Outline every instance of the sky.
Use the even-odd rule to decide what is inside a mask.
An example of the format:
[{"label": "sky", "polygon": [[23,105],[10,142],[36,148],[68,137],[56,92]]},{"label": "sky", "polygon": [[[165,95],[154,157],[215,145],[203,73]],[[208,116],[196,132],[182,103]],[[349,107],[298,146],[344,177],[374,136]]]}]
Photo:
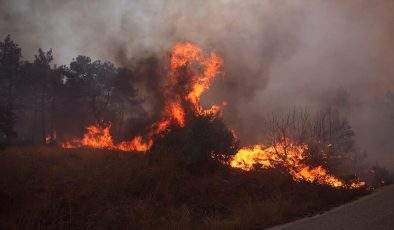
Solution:
[{"label": "sky", "polygon": [[223,73],[224,77],[217,80],[205,97],[205,103],[227,100],[229,105],[225,112],[225,120],[238,131],[246,143],[258,141],[261,131],[258,123],[262,117],[274,111],[287,111],[296,106],[316,110],[331,103],[337,103],[338,97],[344,97],[339,106],[342,114],[348,118],[356,133],[357,146],[361,150],[367,150],[371,159],[394,169],[394,105],[386,95],[394,91],[394,1],[388,0],[373,1],[363,0],[223,0],[210,1],[206,0],[121,0],[115,1],[93,0],[1,0],[0,11],[0,36],[10,35],[22,47],[24,59],[31,60],[39,48],[53,49],[56,64],[66,64],[79,54],[90,56],[94,59],[108,60],[126,66],[139,58],[162,53],[170,48],[177,42],[194,42],[208,51],[214,51],[224,59]]}]

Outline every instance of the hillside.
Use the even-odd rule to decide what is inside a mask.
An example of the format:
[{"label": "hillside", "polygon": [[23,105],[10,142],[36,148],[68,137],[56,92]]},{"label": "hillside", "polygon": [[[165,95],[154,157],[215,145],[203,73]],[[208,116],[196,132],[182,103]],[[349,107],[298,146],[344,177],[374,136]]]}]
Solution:
[{"label": "hillside", "polygon": [[256,229],[264,228],[322,211],[334,206],[347,202],[367,193],[364,189],[345,190],[304,182],[294,182],[284,170],[260,170],[249,172],[223,167],[212,170],[206,169],[195,172],[180,167],[170,156],[156,160],[145,154],[83,149],[62,149],[54,147],[13,147],[0,154],[0,225],[2,229],[189,229]]}]

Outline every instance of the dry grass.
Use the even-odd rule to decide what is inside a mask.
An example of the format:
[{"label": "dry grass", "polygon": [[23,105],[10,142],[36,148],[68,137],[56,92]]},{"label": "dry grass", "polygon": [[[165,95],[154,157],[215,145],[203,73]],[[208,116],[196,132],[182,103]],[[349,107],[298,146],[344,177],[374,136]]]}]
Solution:
[{"label": "dry grass", "polygon": [[13,147],[0,155],[0,229],[7,229],[259,229],[286,222],[298,217],[318,212],[347,201],[366,192],[361,190],[345,191],[307,183],[296,183],[280,170],[275,170],[246,173],[225,168],[210,172],[191,173],[178,166],[172,158],[164,158],[157,162],[144,155],[92,150],[68,150],[51,147]]}]

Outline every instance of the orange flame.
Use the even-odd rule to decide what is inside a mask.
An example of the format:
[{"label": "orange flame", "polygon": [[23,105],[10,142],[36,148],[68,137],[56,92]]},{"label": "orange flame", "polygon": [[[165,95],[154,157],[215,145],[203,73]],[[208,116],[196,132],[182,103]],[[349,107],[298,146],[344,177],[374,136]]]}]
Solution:
[{"label": "orange flame", "polygon": [[107,149],[123,151],[146,151],[150,148],[153,143],[149,141],[143,144],[141,135],[136,137],[130,141],[124,141],[118,144],[114,144],[112,136],[110,134],[110,130],[111,124],[101,129],[99,125],[87,127],[87,131],[83,136],[82,140],[74,139],[70,141],[61,144],[62,148],[69,148],[86,147],[102,149]]},{"label": "orange flame", "polygon": [[55,129],[52,134],[53,135],[49,134],[47,135],[45,139],[45,144],[51,144],[51,143],[56,141],[57,137],[57,132]]},{"label": "orange flame", "polygon": [[239,168],[246,171],[250,171],[257,168],[261,168],[265,169],[270,168],[275,168],[282,165],[289,173],[295,181],[300,181],[302,180],[310,182],[315,182],[321,184],[325,184],[334,187],[338,187],[357,188],[365,185],[364,182],[353,183],[349,185],[332,175],[325,169],[321,166],[313,167],[302,162],[307,158],[306,151],[309,147],[306,145],[298,145],[294,144],[288,140],[285,140],[272,146],[254,145],[255,146],[241,148],[229,162],[230,166],[235,168]]},{"label": "orange flame", "polygon": [[[177,43],[170,54],[170,64],[168,92],[168,99],[165,103],[165,107],[162,116],[162,120],[153,125],[158,128],[153,133],[159,133],[164,130],[169,126],[174,123],[181,127],[185,127],[185,123],[187,110],[192,110],[192,112],[201,115],[215,114],[220,110],[220,106],[215,105],[205,111],[200,104],[200,98],[203,92],[208,89],[213,79],[218,75],[218,71],[223,62],[223,60],[214,53],[211,53],[209,57],[205,57],[201,48],[191,43]],[[177,91],[179,92],[173,96],[173,91]]]},{"label": "orange flame", "polygon": [[[86,147],[117,150],[122,151],[146,151],[150,149],[153,144],[153,136],[164,132],[174,125],[181,127],[185,126],[187,122],[188,114],[205,116],[218,114],[228,103],[224,101],[221,105],[214,105],[208,109],[204,109],[200,103],[202,93],[208,89],[214,78],[218,75],[220,67],[224,61],[213,52],[206,58],[201,48],[191,43],[177,43],[169,55],[169,63],[167,77],[167,86],[164,93],[166,99],[160,119],[151,125],[150,129],[144,140],[143,136],[137,136],[133,139],[129,141],[123,141],[118,144],[114,143],[110,131],[111,124],[103,128],[98,125],[88,126],[86,132],[81,140],[75,139],[61,144],[65,148]],[[306,151],[309,147],[306,145],[297,145],[287,140],[285,140],[272,146],[257,145],[241,148],[228,164],[232,167],[241,169],[246,171],[250,171],[256,168],[274,168],[282,166],[287,169],[289,173],[295,181],[305,181],[328,185],[334,187],[358,188],[366,184],[363,182],[353,183],[350,185],[330,174],[327,170],[320,166],[314,167],[307,165],[304,161],[307,157]]]},{"label": "orange flame", "polygon": [[130,141],[124,141],[118,144],[114,144],[110,131],[110,125],[106,127],[102,128],[98,125],[90,126],[86,128],[86,132],[81,140],[76,139],[63,143],[61,146],[65,148],[87,147],[127,151],[148,151],[153,144],[153,135],[161,133],[165,131],[172,125],[176,125],[180,127],[185,127],[188,113],[192,113],[202,115],[217,114],[222,107],[215,105],[206,110],[200,105],[200,98],[203,92],[208,89],[213,79],[218,75],[218,71],[223,62],[215,53],[211,53],[207,58],[200,47],[190,43],[177,43],[169,55],[168,82],[165,93],[166,99],[164,105],[164,109],[161,115],[161,119],[152,125],[150,130],[146,136],[147,141],[143,143],[143,136],[138,136]]}]

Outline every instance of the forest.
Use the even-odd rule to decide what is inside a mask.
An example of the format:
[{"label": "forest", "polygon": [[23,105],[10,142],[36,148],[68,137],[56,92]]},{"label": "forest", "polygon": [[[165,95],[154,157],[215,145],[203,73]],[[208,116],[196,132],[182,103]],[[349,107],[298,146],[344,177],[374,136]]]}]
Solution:
[{"label": "forest", "polygon": [[[0,128],[2,145],[14,143],[23,144],[48,144],[48,139],[53,140],[74,135],[81,135],[86,125],[98,122],[111,120],[113,122],[114,136],[117,140],[133,135],[133,131],[139,128],[137,124],[142,124],[145,112],[141,105],[144,99],[139,96],[138,91],[135,85],[138,80],[136,72],[141,70],[134,70],[118,67],[109,62],[95,61],[86,56],[78,56],[68,65],[57,66],[53,64],[53,50],[46,51],[39,49],[32,62],[22,60],[22,49],[8,36],[0,43],[1,71],[0,86],[1,90],[0,100],[1,104],[1,124]],[[138,119],[138,123],[133,121]]]}]

